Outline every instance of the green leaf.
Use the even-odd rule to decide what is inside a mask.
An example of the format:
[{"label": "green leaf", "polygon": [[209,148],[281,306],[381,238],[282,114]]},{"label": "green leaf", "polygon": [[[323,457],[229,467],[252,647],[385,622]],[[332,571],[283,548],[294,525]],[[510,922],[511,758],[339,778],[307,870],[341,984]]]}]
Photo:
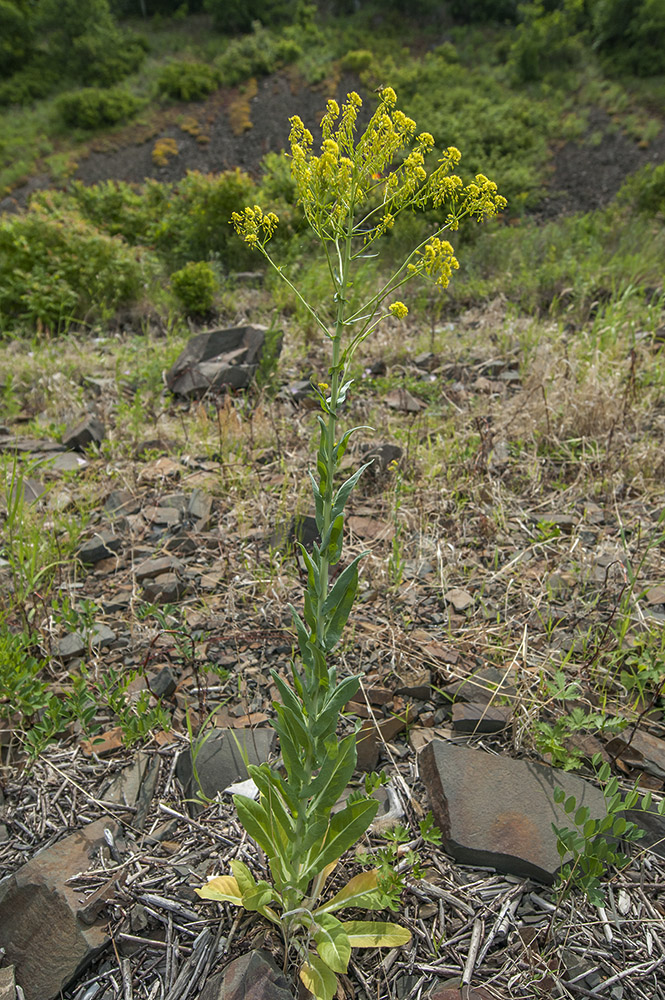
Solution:
[{"label": "green leaf", "polygon": [[576,811],[574,819],[575,824],[580,827],[584,825],[589,817],[590,808],[586,806],[582,806]]},{"label": "green leaf", "polygon": [[312,814],[324,809],[328,813],[336,803],[348,784],[356,765],[356,739],[355,734],[350,734],[339,743],[336,754],[327,758],[317,776],[311,783],[306,793],[312,800],[307,812]]},{"label": "green leaf", "polygon": [[553,794],[554,802],[559,804],[563,801],[565,797],[565,793],[563,789],[559,787],[555,787]]},{"label": "green leaf", "polygon": [[266,763],[260,766],[249,765],[248,772],[265,800],[266,810],[272,822],[276,822],[286,835],[286,842],[290,840],[294,826],[294,821],[285,808],[282,796],[281,783],[279,775],[271,770]]},{"label": "green leaf", "polygon": [[273,817],[269,816],[263,805],[245,796],[236,794],[232,797],[239,819],[249,836],[253,838],[266,853],[270,859],[276,858],[281,862],[281,866],[285,869],[286,861],[285,848],[287,840],[286,831],[282,830]]},{"label": "green leaf", "polygon": [[316,920],[317,930],[313,935],[313,939],[316,944],[318,953],[321,958],[332,971],[338,973],[346,973],[351,953],[351,947],[347,935],[338,919],[329,914],[321,914]]},{"label": "green leaf", "polygon": [[628,825],[626,819],[622,816],[618,816],[614,821],[612,830],[613,836],[617,837],[621,837],[626,830]]},{"label": "green leaf", "polygon": [[328,561],[331,566],[336,564],[341,556],[343,540],[344,516],[341,512],[336,519],[332,521],[328,531],[323,535],[322,539],[321,550],[325,552],[327,548]]},{"label": "green leaf", "polygon": [[358,583],[358,563],[365,553],[361,553],[345,568],[336,581],[324,603],[322,610],[325,622],[325,634],[323,638],[323,645],[327,651],[331,651],[338,642],[351,610],[356,594]]},{"label": "green leaf", "polygon": [[360,425],[351,428],[345,432],[339,442],[335,447],[333,453],[336,466],[338,465],[346,451],[350,437],[354,433],[359,430],[370,430],[374,429],[367,425]]},{"label": "green leaf", "polygon": [[380,873],[378,869],[370,870],[355,876],[330,900],[315,911],[315,916],[320,913],[330,913],[343,907],[353,907],[365,909],[373,909],[381,907],[385,898],[384,894],[378,889],[378,878]]},{"label": "green leaf", "polygon": [[650,809],[652,802],[652,794],[649,790],[643,797],[640,803],[640,807],[642,811],[646,811]]},{"label": "green leaf", "polygon": [[250,894],[256,891],[257,883],[254,877],[248,868],[243,862],[233,859],[230,864],[241,895]]},{"label": "green leaf", "polygon": [[[335,688],[331,690],[324,703],[322,711],[329,712],[333,714],[336,721],[339,713],[346,703],[351,700],[358,690],[360,683],[360,678],[356,676],[344,678]],[[327,715],[325,722],[321,719],[317,721],[312,730],[312,735],[316,738],[320,738],[325,732],[328,726]]]},{"label": "green leaf", "polygon": [[346,933],[351,947],[398,947],[409,943],[411,935],[407,929],[399,925],[388,922],[360,921],[349,921],[341,924]]},{"label": "green leaf", "polygon": [[318,1000],[332,1000],[337,990],[337,979],[334,973],[318,955],[309,952],[307,960],[300,969],[299,976],[306,988]]},{"label": "green leaf", "polygon": [[339,514],[343,511],[350,494],[364,471],[373,463],[369,462],[364,464],[350,477],[340,487],[337,492],[334,499],[332,511],[331,520],[335,520]]},{"label": "green leaf", "polygon": [[570,795],[564,803],[564,811],[568,814],[572,813],[576,807],[576,800],[575,796]]},{"label": "green leaf", "polygon": [[316,863],[319,870],[340,857],[351,846],[358,840],[367,829],[375,816],[379,803],[374,799],[365,799],[359,801],[348,803],[344,809],[332,816],[327,835],[321,854]]},{"label": "green leaf", "polygon": [[623,804],[623,808],[627,810],[634,808],[639,799],[639,791],[636,789],[632,789],[626,796]]},{"label": "green leaf", "polygon": [[239,906],[243,906],[242,894],[235,876],[219,876],[209,880],[205,886],[194,890],[201,898],[218,901],[227,901]]}]

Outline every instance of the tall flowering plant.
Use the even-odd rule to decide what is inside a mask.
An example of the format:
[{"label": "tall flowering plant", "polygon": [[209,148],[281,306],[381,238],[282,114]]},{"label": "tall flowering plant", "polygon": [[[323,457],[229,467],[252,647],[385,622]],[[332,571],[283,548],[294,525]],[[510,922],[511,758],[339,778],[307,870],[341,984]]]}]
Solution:
[{"label": "tall flowering plant", "polygon": [[[282,930],[287,950],[295,952],[302,982],[318,1000],[331,1000],[336,990],[336,973],[346,972],[353,947],[397,946],[409,942],[409,932],[396,923],[340,919],[336,914],[345,907],[370,910],[395,908],[395,897],[376,870],[359,873],[331,898],[323,899],[325,885],[343,854],[366,832],[378,808],[369,779],[363,792],[350,794],[342,808],[334,811],[356,767],[356,733],[337,739],[340,711],[359,689],[360,676],[339,678],[332,654],[338,644],[356,596],[360,555],[353,559],[332,581],[331,570],[342,557],[345,506],[367,464],[339,484],[336,473],[356,426],[338,435],[340,411],[352,386],[348,370],[355,351],[388,314],[403,320],[409,309],[395,294],[415,277],[424,276],[445,288],[459,263],[443,232],[457,229],[464,216],[481,220],[497,215],[507,204],[494,183],[481,174],[466,186],[454,171],[462,156],[454,146],[445,150],[429,173],[425,162],[435,145],[431,133],[417,133],[416,123],[398,108],[395,92],[388,86],[363,134],[356,138],[356,119],[363,102],[351,92],[341,108],[331,99],[321,124],[322,142],[315,154],[313,136],[298,116],[291,118],[290,149],[297,199],[325,254],[335,315],[334,329],[328,327],[316,305],[306,301],[267,249],[278,223],[277,216],[254,205],[232,215],[232,223],[245,242],[262,254],[298,297],[330,344],[330,368],[316,388],[320,409],[316,472],[310,474],[320,542],[301,552],[308,571],[302,615],[291,607],[299,649],[290,684],[272,672],[282,701],[274,704],[283,768],[248,767],[259,793],[258,801],[238,794],[233,798],[241,823],[267,856],[273,881],[257,881],[242,861],[231,862],[232,874],[214,878],[198,892],[202,898],[228,901],[260,913]],[[442,220],[436,231],[418,245],[359,309],[349,303],[355,269],[406,209],[439,209]]]}]

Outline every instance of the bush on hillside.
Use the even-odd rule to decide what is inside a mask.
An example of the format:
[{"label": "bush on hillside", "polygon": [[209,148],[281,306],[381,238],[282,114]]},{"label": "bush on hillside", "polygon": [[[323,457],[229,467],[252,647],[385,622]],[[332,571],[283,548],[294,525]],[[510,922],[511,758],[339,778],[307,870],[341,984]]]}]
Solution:
[{"label": "bush on hillside", "polygon": [[518,14],[518,0],[451,0],[450,7],[451,14],[459,21],[464,23],[509,22],[516,22]]},{"label": "bush on hillside", "polygon": [[40,326],[54,333],[65,331],[75,320],[111,314],[118,306],[135,301],[143,285],[144,267],[142,257],[120,239],[101,233],[78,213],[68,210],[49,210],[43,205],[36,205],[22,215],[6,216],[0,220],[0,320],[5,329]]},{"label": "bush on hillside", "polygon": [[631,204],[640,214],[665,218],[665,164],[656,165],[648,164],[641,170],[637,172],[627,179],[617,197],[618,202]]},{"label": "bush on hillside", "polygon": [[520,9],[525,19],[518,26],[510,49],[509,64],[518,79],[523,82],[531,82],[541,80],[550,74],[556,74],[582,65],[586,57],[584,39],[576,7],[566,1],[564,9],[546,10],[542,2],[528,4]]},{"label": "bush on hillside", "polygon": [[254,184],[246,173],[238,169],[215,175],[189,172],[185,178],[172,188],[168,203],[164,206],[161,217],[150,230],[150,241],[173,267],[183,266],[189,261],[205,261],[215,258],[226,269],[237,270],[249,265],[252,254],[235,234],[230,222],[231,215],[238,207],[250,203],[254,197]]},{"label": "bush on hillside", "polygon": [[172,274],[170,280],[172,291],[188,316],[201,316],[211,311],[214,303],[214,299],[219,287],[219,283],[213,267],[205,261],[194,262],[190,261],[181,269]]},{"label": "bush on hillside", "polygon": [[191,101],[201,100],[216,89],[220,82],[220,74],[213,67],[201,62],[181,60],[169,63],[161,72],[158,79],[158,86],[159,92],[167,95],[174,100]]},{"label": "bush on hillside", "polygon": [[60,75],[66,75],[89,85],[110,86],[138,67],[143,59],[147,46],[146,41],[135,35],[124,35],[118,28],[110,11],[108,0],[40,0],[37,10],[37,26],[45,39],[49,57],[59,65]]},{"label": "bush on hillside", "polygon": [[62,120],[67,126],[93,130],[115,125],[134,116],[142,106],[142,102],[126,90],[118,88],[106,89],[92,87],[64,94],[57,101],[57,111]]},{"label": "bush on hillside", "polygon": [[249,34],[231,41],[225,50],[215,61],[223,84],[227,86],[233,86],[253,76],[264,76],[273,72],[280,66],[292,63],[302,55],[302,48],[294,39],[275,36],[259,25],[254,25],[254,30]]}]

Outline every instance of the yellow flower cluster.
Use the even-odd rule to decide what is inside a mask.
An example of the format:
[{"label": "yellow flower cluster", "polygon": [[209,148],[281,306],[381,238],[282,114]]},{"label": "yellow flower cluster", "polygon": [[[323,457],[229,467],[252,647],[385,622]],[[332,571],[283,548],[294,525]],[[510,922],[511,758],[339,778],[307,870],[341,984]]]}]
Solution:
[{"label": "yellow flower cluster", "polygon": [[408,308],[403,302],[398,300],[390,304],[389,308],[389,312],[398,319],[402,319],[406,317],[408,313]]},{"label": "yellow flower cluster", "polygon": [[232,214],[231,221],[237,233],[250,247],[263,247],[273,235],[279,220],[275,213],[264,214],[259,206],[247,207],[240,213],[236,212]]},{"label": "yellow flower cluster", "polygon": [[459,269],[459,262],[455,256],[452,245],[447,241],[436,237],[427,243],[420,255],[420,262],[416,265],[410,265],[410,270],[417,272],[422,272],[435,279],[436,284],[444,288],[448,286],[453,270]]}]

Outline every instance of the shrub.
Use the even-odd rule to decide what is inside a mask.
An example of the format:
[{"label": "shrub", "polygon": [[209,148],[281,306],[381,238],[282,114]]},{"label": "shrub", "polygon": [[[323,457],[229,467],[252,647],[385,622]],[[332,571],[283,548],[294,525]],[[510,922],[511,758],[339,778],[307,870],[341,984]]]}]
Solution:
[{"label": "shrub", "polygon": [[249,253],[233,232],[229,220],[236,205],[253,197],[254,184],[248,175],[238,169],[215,175],[205,175],[190,171],[185,178],[171,189],[171,195],[161,217],[152,228],[150,234],[150,240],[173,266],[182,266],[189,261],[216,259],[226,268],[241,269],[249,258]]},{"label": "shrub", "polygon": [[302,53],[302,48],[295,40],[288,38],[277,38],[259,25],[255,24],[252,33],[231,41],[223,53],[216,59],[215,64],[218,69],[223,85],[233,86],[253,76],[264,76],[270,74],[279,66],[294,62]]},{"label": "shrub", "polygon": [[39,324],[56,333],[66,329],[72,321],[94,315],[104,315],[136,298],[142,286],[144,268],[142,258],[119,238],[101,233],[78,213],[70,210],[49,210],[41,205],[34,205],[23,215],[7,216],[0,221],[0,317],[5,326],[12,328],[27,324]]},{"label": "shrub", "polygon": [[649,76],[665,72],[665,0],[596,0],[591,9],[592,35],[594,46],[607,56],[608,68],[621,72],[632,72],[639,76]]},{"label": "shrub", "polygon": [[177,142],[172,136],[158,139],[153,148],[151,156],[152,160],[155,165],[160,167],[167,166],[171,158],[178,155],[178,147]]},{"label": "shrub", "polygon": [[26,11],[8,0],[0,0],[0,74],[8,75],[14,72],[24,64],[31,53],[34,37],[33,27]]},{"label": "shrub", "polygon": [[147,44],[137,36],[124,36],[115,23],[109,8],[108,0],[40,0],[37,10],[37,25],[46,37],[49,55],[68,75],[87,84],[111,85],[135,69],[141,63]]},{"label": "shrub", "polygon": [[632,204],[641,214],[665,217],[665,164],[656,165],[649,164],[626,181],[617,197],[620,202]]},{"label": "shrub", "polygon": [[170,280],[172,290],[188,316],[199,316],[211,311],[219,285],[217,277],[211,265],[204,261],[194,262],[190,261],[181,269],[173,273]]},{"label": "shrub", "polygon": [[133,245],[149,242],[149,233],[156,221],[160,219],[171,192],[171,185],[150,180],[143,187],[109,179],[96,185],[87,186],[79,181],[74,181],[66,193],[57,191],[37,192],[31,198],[31,206],[39,206],[46,212],[61,211],[66,208],[78,210],[84,218],[109,235],[119,235]]},{"label": "shrub", "polygon": [[216,89],[220,82],[220,74],[213,68],[204,62],[184,61],[175,61],[164,67],[158,78],[158,88],[160,93],[166,94],[174,100],[193,101],[201,100]]},{"label": "shrub", "polygon": [[115,125],[134,116],[142,106],[142,102],[128,91],[120,88],[104,89],[91,87],[62,95],[57,101],[57,110],[63,122],[69,126],[93,130]]},{"label": "shrub", "polygon": [[533,3],[523,8],[525,20],[518,26],[514,41],[510,49],[509,64],[519,80],[525,82],[540,80],[550,73],[555,73],[581,65],[585,57],[585,49],[571,10],[559,9],[545,12],[542,3]]},{"label": "shrub", "polygon": [[369,68],[372,64],[374,57],[371,51],[364,49],[358,49],[347,52],[340,61],[340,67],[344,72],[359,73]]},{"label": "shrub", "polygon": [[0,83],[0,106],[14,104],[25,105],[46,96],[54,89],[58,82],[58,77],[51,61],[43,54],[37,53],[33,59],[22,69],[15,73],[8,79]]}]

